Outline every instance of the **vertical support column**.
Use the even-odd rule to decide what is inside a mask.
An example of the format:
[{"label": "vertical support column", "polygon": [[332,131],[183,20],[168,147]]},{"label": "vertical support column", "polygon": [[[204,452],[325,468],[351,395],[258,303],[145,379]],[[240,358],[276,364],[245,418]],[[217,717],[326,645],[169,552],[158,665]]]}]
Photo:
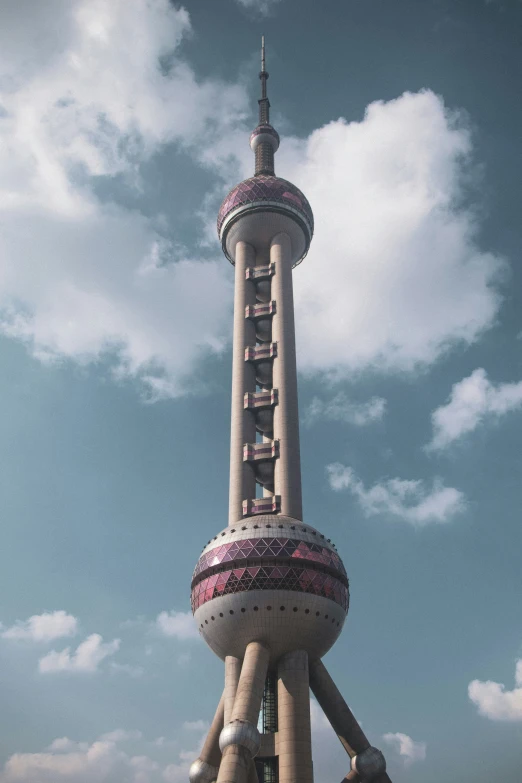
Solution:
[{"label": "vertical support column", "polygon": [[238,658],[228,655],[225,659],[225,679],[224,702],[224,725],[226,725],[232,720],[232,713],[241,671],[241,662]]},{"label": "vertical support column", "polygon": [[309,687],[308,654],[301,650],[286,654],[280,661],[278,667],[278,715],[279,783],[313,783],[313,769],[311,749],[311,733]]},{"label": "vertical support column", "polygon": [[259,750],[260,739],[257,724],[270,653],[266,646],[258,642],[251,642],[246,649],[230,722],[224,726],[220,739],[222,754],[217,783],[247,783],[249,777],[252,760]]},{"label": "vertical support column", "polygon": [[245,498],[255,498],[256,487],[255,478],[252,466],[243,461],[243,444],[247,442],[255,442],[255,423],[253,413],[244,408],[244,392],[256,392],[255,367],[249,362],[245,362],[245,348],[256,344],[254,323],[245,317],[245,306],[255,304],[256,299],[254,281],[246,280],[245,273],[248,266],[253,266],[255,262],[255,249],[243,240],[236,244],[233,349],[231,426],[230,475],[229,514],[229,526],[237,523],[243,516],[242,503]]},{"label": "vertical support column", "polygon": [[300,457],[295,338],[291,253],[291,240],[287,234],[281,232],[272,239],[270,251],[270,260],[275,263],[275,273],[272,279],[272,297],[276,302],[276,312],[273,317],[272,328],[273,339],[277,344],[277,356],[274,360],[273,377],[273,387],[278,389],[279,401],[274,410],[274,439],[279,439],[280,456],[275,463],[275,494],[281,495],[281,513],[302,520],[302,503]]}]

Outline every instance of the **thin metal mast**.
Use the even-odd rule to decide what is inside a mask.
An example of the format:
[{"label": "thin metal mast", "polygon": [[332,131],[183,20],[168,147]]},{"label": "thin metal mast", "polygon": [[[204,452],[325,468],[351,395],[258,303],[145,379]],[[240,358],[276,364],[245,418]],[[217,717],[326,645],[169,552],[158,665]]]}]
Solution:
[{"label": "thin metal mast", "polygon": [[261,83],[261,98],[259,101],[259,124],[269,124],[269,113],[270,103],[267,94],[267,79],[269,78],[269,74],[266,70],[265,49],[265,38],[263,34],[262,38],[261,55],[261,70],[259,76]]}]

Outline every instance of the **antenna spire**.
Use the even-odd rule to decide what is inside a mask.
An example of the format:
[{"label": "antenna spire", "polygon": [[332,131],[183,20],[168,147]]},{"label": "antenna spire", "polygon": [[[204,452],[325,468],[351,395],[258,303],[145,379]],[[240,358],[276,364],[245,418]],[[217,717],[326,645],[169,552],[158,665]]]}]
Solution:
[{"label": "antenna spire", "polygon": [[269,124],[269,113],[270,103],[267,96],[267,80],[269,76],[268,72],[266,71],[265,56],[265,35],[262,36],[261,55],[261,70],[259,76],[262,88],[261,93],[261,98],[259,101],[259,120],[260,124]]},{"label": "antenna spire", "polygon": [[266,70],[265,53],[265,38],[263,34],[261,44],[261,69],[259,76],[261,83],[261,97],[258,101],[259,107],[259,123],[257,127],[250,136],[250,144],[251,148],[255,153],[255,175],[275,175],[274,166],[274,154],[279,145],[279,137],[276,131],[270,124],[269,112],[270,104],[267,94],[267,87],[266,83],[269,75]]}]

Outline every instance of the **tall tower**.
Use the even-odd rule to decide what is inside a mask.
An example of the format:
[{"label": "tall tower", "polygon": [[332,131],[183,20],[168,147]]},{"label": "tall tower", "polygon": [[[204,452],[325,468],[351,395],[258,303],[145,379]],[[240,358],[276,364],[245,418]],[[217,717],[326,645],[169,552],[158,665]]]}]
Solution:
[{"label": "tall tower", "polygon": [[274,157],[280,138],[270,122],[263,39],[260,79],[259,123],[251,135],[250,145],[255,154],[255,175],[234,187],[220,207],[217,227],[224,254],[235,267],[229,524],[204,547],[193,574],[191,599],[194,616],[203,639],[225,663],[225,688],[203,749],[190,770],[190,783],[313,783],[309,694],[311,689],[352,761],[345,780],[390,783],[383,755],[369,743],[320,660],[339,637],[347,614],[349,599],[347,574],[334,545],[318,529],[302,522],[302,507],[292,269],[303,260],[310,246],[314,227],[312,210],[305,196],[296,186],[274,174]]}]

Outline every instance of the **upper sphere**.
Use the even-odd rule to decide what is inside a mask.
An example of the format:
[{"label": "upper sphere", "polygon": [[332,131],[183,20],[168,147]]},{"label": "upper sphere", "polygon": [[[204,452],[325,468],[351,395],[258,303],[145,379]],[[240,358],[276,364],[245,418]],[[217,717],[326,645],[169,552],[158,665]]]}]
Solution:
[{"label": "upper sphere", "polygon": [[[241,182],[233,188],[224,200],[218,213],[217,228],[225,255],[234,264],[235,243],[241,238],[255,245],[257,250],[263,250],[264,246],[269,247],[271,238],[279,231],[290,233],[295,252],[294,264],[299,262],[307,253],[314,230],[313,214],[309,202],[300,189],[288,181],[275,175],[259,174]],[[252,219],[246,224],[242,219],[247,216]],[[244,232],[237,224],[244,224]]]},{"label": "upper sphere", "polygon": [[279,146],[280,142],[279,134],[277,132],[270,124],[266,123],[257,126],[251,134],[250,139],[250,148],[255,152],[258,146],[262,143],[266,143],[270,144],[274,152],[276,152]]}]

